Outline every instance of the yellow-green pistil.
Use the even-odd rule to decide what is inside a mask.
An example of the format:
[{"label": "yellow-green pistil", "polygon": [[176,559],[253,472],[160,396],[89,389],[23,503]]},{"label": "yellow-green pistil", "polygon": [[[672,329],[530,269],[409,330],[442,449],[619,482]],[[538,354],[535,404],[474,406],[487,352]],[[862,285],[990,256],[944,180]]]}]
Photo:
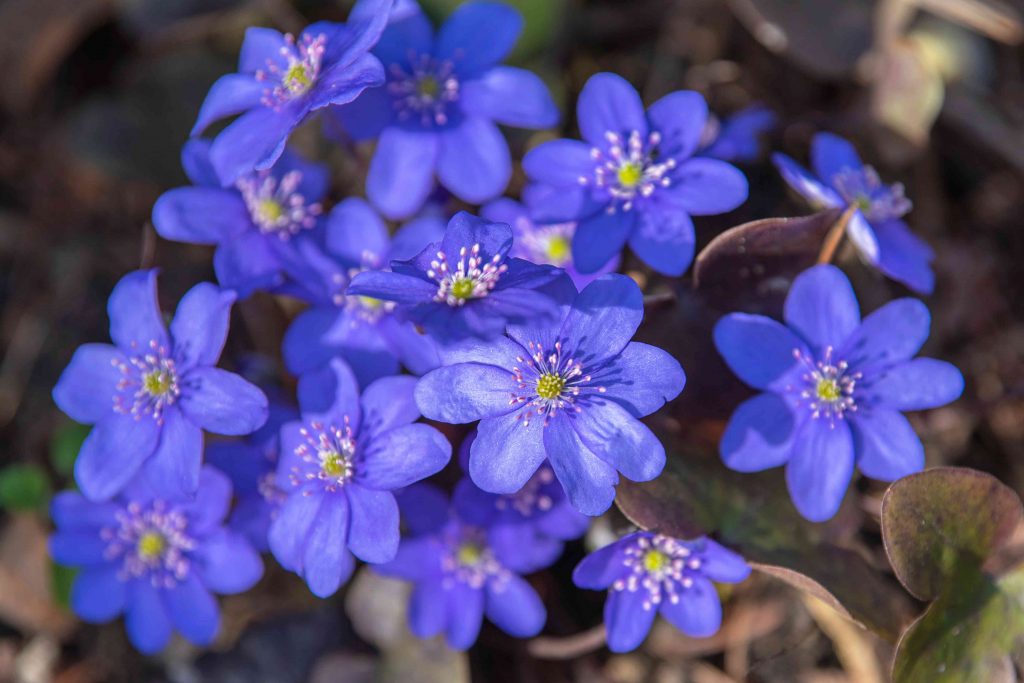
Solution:
[{"label": "yellow-green pistil", "polygon": [[171,391],[174,379],[173,374],[167,370],[156,369],[146,373],[143,377],[143,388],[150,396],[159,397],[167,395]]},{"label": "yellow-green pistil", "polygon": [[285,213],[284,207],[276,200],[267,198],[259,201],[257,210],[261,218],[268,223],[274,223],[281,219]]},{"label": "yellow-green pistil", "polygon": [[141,535],[137,543],[137,551],[139,556],[145,560],[153,560],[159,558],[163,553],[167,544],[166,539],[160,533],[153,531],[148,531]]},{"label": "yellow-green pistil", "polygon": [[349,474],[350,466],[348,459],[342,454],[333,450],[328,451],[324,451],[320,453],[320,463],[322,472],[329,477],[334,478],[340,478],[345,477]]},{"label": "yellow-green pistil", "polygon": [[536,392],[539,397],[548,400],[554,399],[560,396],[565,386],[566,382],[565,378],[558,374],[552,373],[547,373],[540,376],[537,382]]},{"label": "yellow-green pistil", "polygon": [[636,188],[643,178],[643,168],[640,164],[632,162],[622,163],[617,172],[617,176],[620,186],[627,188]]},{"label": "yellow-green pistil", "polygon": [[817,383],[815,391],[818,398],[825,402],[832,403],[840,399],[842,394],[841,388],[835,379],[827,378],[822,378]]},{"label": "yellow-green pistil", "polygon": [[548,260],[552,263],[557,265],[565,262],[570,257],[571,245],[569,240],[564,236],[559,235],[551,238],[546,245],[546,255]]},{"label": "yellow-green pistil", "polygon": [[294,93],[305,92],[312,84],[312,80],[309,75],[306,65],[301,62],[296,62],[289,67],[282,80],[288,90]]},{"label": "yellow-green pistil", "polygon": [[658,572],[665,568],[670,563],[670,558],[664,553],[658,550],[651,549],[643,557],[644,568],[649,572]]},{"label": "yellow-green pistil", "polygon": [[423,76],[418,82],[416,87],[418,96],[427,99],[436,99],[440,92],[440,84],[436,78],[432,76]]},{"label": "yellow-green pistil", "polygon": [[456,558],[459,564],[463,566],[474,566],[480,562],[483,556],[483,550],[479,545],[469,542],[461,544],[457,549]]},{"label": "yellow-green pistil", "polygon": [[451,295],[458,299],[466,300],[472,297],[474,290],[474,281],[469,278],[461,278],[455,280],[451,286]]}]

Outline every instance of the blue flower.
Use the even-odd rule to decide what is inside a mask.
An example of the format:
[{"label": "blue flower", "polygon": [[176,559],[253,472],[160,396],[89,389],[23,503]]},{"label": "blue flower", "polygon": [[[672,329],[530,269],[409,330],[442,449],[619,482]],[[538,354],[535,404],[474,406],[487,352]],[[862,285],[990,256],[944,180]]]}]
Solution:
[{"label": "blue flower", "polygon": [[205,140],[190,140],[182,150],[183,166],[195,186],[173,189],[163,194],[154,205],[152,220],[156,231],[165,239],[196,244],[218,245],[214,257],[214,266],[220,286],[237,291],[240,298],[247,298],[256,289],[272,289],[282,282],[285,256],[281,252],[289,248],[292,236],[311,230],[317,223],[322,210],[320,202],[327,192],[328,178],[326,168],[306,162],[288,151],[268,170],[250,173],[240,178],[229,188],[222,188],[209,162],[210,142]]},{"label": "blue flower", "polygon": [[[562,541],[577,539],[585,534],[589,526],[590,518],[576,510],[569,501],[551,466],[545,461],[518,492],[507,494],[496,494],[483,491],[466,477],[457,484],[452,503],[462,519],[473,524],[486,527],[498,524],[532,524],[540,536],[552,539],[556,557],[561,554]],[[468,472],[471,446],[476,437],[475,429],[463,441],[459,450],[459,461],[464,471]]]},{"label": "blue flower", "polygon": [[884,185],[873,167],[863,164],[854,148],[848,141],[829,133],[818,133],[812,140],[811,157],[814,176],[788,156],[778,153],[772,155],[772,159],[787,183],[816,209],[835,207],[845,208],[854,205],[858,207],[847,227],[846,233],[863,259],[891,278],[922,294],[930,294],[934,288],[934,275],[930,264],[934,257],[932,249],[913,233],[902,218],[911,209],[912,203],[904,195],[903,184]]},{"label": "blue flower", "polygon": [[[573,266],[572,253],[572,242],[577,226],[575,222],[540,224],[530,219],[528,207],[509,198],[500,198],[482,207],[481,216],[487,220],[509,224],[513,231],[513,243],[510,256],[522,258],[536,264],[548,264],[564,269],[578,288],[582,288],[602,275],[616,270],[620,260],[618,254],[595,273],[582,274]],[[530,193],[528,188],[526,198]]]},{"label": "blue flower", "polygon": [[232,483],[236,498],[236,502],[229,517],[228,526],[244,536],[260,552],[269,551],[268,532],[272,521],[285,498],[285,493],[278,487],[276,473],[280,450],[279,431],[284,424],[299,419],[298,411],[282,401],[271,398],[268,420],[261,428],[245,439],[238,441],[221,441],[209,444],[206,449],[206,461],[228,476]]},{"label": "blue flower", "polygon": [[626,652],[637,648],[647,636],[657,613],[689,637],[709,637],[719,630],[722,617],[722,607],[713,582],[738,583],[747,578],[751,569],[740,556],[707,538],[685,541],[646,532],[635,532],[590,554],[580,562],[573,574],[574,583],[581,588],[610,591],[604,609],[608,648],[615,652]]},{"label": "blue flower", "polygon": [[512,243],[512,231],[508,225],[488,222],[462,211],[450,220],[441,242],[431,244],[409,261],[392,261],[392,271],[367,271],[356,276],[347,289],[348,296],[359,296],[394,302],[397,315],[420,326],[438,342],[445,343],[468,337],[492,337],[502,333],[506,325],[555,317],[555,304],[548,295],[538,290],[556,279],[561,271],[508,256]]},{"label": "blue flower", "polygon": [[343,127],[355,141],[379,137],[367,180],[367,196],[389,218],[404,218],[416,212],[432,190],[435,173],[441,185],[466,202],[480,204],[501,194],[510,180],[512,166],[507,142],[496,124],[525,128],[547,128],[558,122],[558,112],[542,80],[527,70],[499,65],[515,44],[524,23],[519,13],[508,5],[486,2],[469,2],[456,8],[435,36],[428,19],[419,10],[392,21],[373,50],[387,70],[387,84],[367,91],[351,104],[335,110]]},{"label": "blue flower", "polygon": [[856,466],[869,477],[889,482],[921,470],[925,462],[922,444],[902,412],[943,406],[959,397],[965,385],[961,373],[949,363],[928,358],[913,358],[929,334],[930,316],[926,306],[914,299],[893,300],[861,321],[858,303],[847,277],[835,267],[822,264],[796,277],[785,303],[785,325],[763,316],[733,313],[720,320],[714,331],[715,344],[728,365],[745,383],[763,392],[740,405],[731,417],[719,448],[725,464],[736,471],[758,471],[786,464],[786,477],[791,497],[802,515],[812,521],[824,521],[836,514]]},{"label": "blue flower", "polygon": [[761,150],[761,137],[777,125],[777,116],[770,110],[762,105],[756,104],[747,107],[735,113],[720,123],[717,119],[709,121],[710,135],[705,131],[705,140],[698,154],[732,162],[749,162],[757,159]]},{"label": "blue flower", "polygon": [[602,514],[612,503],[619,472],[633,481],[648,481],[659,475],[665,464],[665,450],[657,438],[638,418],[652,413],[681,392],[686,378],[677,360],[658,348],[630,341],[643,317],[642,295],[636,284],[626,276],[607,274],[578,293],[566,275],[559,280],[562,317],[556,322],[533,321],[508,327],[508,336],[484,341],[470,340],[442,351],[445,366],[424,375],[416,389],[416,400],[426,418],[452,423],[480,422],[470,453],[469,472],[474,482],[487,492],[512,495],[524,488],[546,458],[575,508],[588,515]]},{"label": "blue flower", "polygon": [[238,73],[222,76],[211,88],[200,110],[192,135],[199,135],[216,120],[242,114],[214,139],[209,159],[222,184],[230,186],[245,174],[270,168],[281,155],[290,133],[312,113],[325,107],[351,102],[366,88],[380,85],[385,77],[379,60],[368,52],[379,39],[394,0],[358,0],[351,12],[347,24],[321,22],[310,25],[298,38],[267,28],[248,28],[241,50]]},{"label": "blue flower", "polygon": [[255,585],[264,571],[259,555],[243,536],[222,526],[231,502],[231,485],[227,478],[212,467],[203,467],[195,499],[188,502],[168,502],[141,478],[132,483],[116,501],[92,503],[76,492],[64,492],[54,497],[50,512],[57,530],[50,538],[50,552],[56,563],[80,568],[71,591],[71,605],[75,613],[86,622],[104,623],[124,613],[128,635],[134,647],[147,654],[162,650],[175,630],[196,645],[210,645],[218,631],[220,618],[217,601],[212,594],[240,594]]},{"label": "blue flower", "polygon": [[[401,500],[403,517],[415,531],[404,539],[393,561],[374,568],[381,574],[407,580],[414,584],[409,607],[409,623],[412,633],[421,638],[431,638],[443,632],[450,647],[460,650],[468,649],[476,641],[484,616],[505,632],[516,637],[530,637],[540,632],[546,620],[546,611],[537,593],[520,575],[534,572],[553,563],[561,552],[552,554],[550,541],[537,535],[529,524],[481,526],[461,518],[455,508],[448,512],[444,496],[428,485],[419,485],[404,492]],[[424,528],[423,519],[440,522],[440,526]]]},{"label": "blue flower", "polygon": [[170,498],[194,493],[199,483],[203,444],[203,430],[226,435],[246,435],[258,429],[267,419],[267,400],[262,391],[239,376],[215,367],[227,337],[230,309],[236,295],[205,282],[194,287],[183,297],[167,332],[157,300],[157,270],[143,270],[124,276],[109,298],[110,335],[115,345],[87,344],[78,348],[53,391],[54,402],[71,418],[82,423],[95,425],[83,444],[75,465],[75,479],[82,492],[91,500],[109,500],[141,470],[161,495]]},{"label": "blue flower", "polygon": [[417,375],[439,365],[434,341],[417,331],[412,323],[401,320],[394,314],[395,303],[366,296],[346,296],[346,289],[351,279],[361,272],[386,270],[392,259],[412,258],[429,244],[440,241],[444,233],[444,223],[440,218],[426,215],[411,221],[390,238],[385,224],[367,203],[361,199],[349,198],[332,210],[326,221],[326,249],[321,249],[309,242],[298,245],[299,258],[289,265],[288,271],[297,288],[293,293],[311,303],[311,307],[296,317],[285,335],[282,352],[289,371],[298,375],[323,367],[331,358],[340,356],[353,368],[361,387],[383,376],[397,374],[400,363]]},{"label": "blue flower", "polygon": [[380,563],[393,559],[399,544],[399,514],[393,491],[440,471],[450,459],[451,446],[439,431],[425,424],[412,424],[420,415],[412,396],[416,378],[400,375],[377,380],[359,396],[354,375],[344,362],[336,358],[326,368],[302,376],[298,389],[302,421],[285,424],[281,431],[281,457],[277,471],[277,487],[288,495],[269,531],[269,547],[282,566],[303,576],[313,593],[323,598],[334,593],[354,569],[353,555],[367,562]]},{"label": "blue flower", "polygon": [[583,141],[563,139],[542,143],[527,154],[522,164],[528,176],[542,187],[532,196],[531,211],[538,222],[578,221],[572,250],[575,269],[587,274],[599,270],[628,243],[637,256],[659,273],[676,276],[683,274],[693,259],[695,238],[691,216],[725,213],[741,205],[748,195],[747,180],[738,169],[720,160],[695,156],[709,115],[703,96],[691,91],[675,91],[657,101],[645,112],[639,94],[628,82],[613,73],[599,73],[588,80],[577,101],[577,117]]}]

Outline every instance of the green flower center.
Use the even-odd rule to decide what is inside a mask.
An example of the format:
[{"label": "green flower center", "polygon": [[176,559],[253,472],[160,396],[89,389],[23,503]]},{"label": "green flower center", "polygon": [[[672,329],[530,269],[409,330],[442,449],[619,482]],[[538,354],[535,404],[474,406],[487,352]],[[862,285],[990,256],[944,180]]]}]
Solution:
[{"label": "green flower center", "polygon": [[359,295],[357,299],[362,307],[371,310],[379,310],[385,303],[383,300],[371,297]]},{"label": "green flower center", "polygon": [[276,222],[284,216],[285,212],[284,207],[276,200],[267,198],[259,201],[257,210],[263,220],[270,223]]},{"label": "green flower center", "polygon": [[872,201],[868,196],[864,195],[859,195],[854,202],[856,205],[862,212],[869,213],[872,207]]},{"label": "green flower center", "polygon": [[632,162],[628,162],[621,165],[617,172],[617,176],[620,186],[627,188],[635,188],[643,178],[643,168],[640,164]]},{"label": "green flower center", "polygon": [[563,263],[568,260],[571,252],[571,245],[569,240],[564,236],[555,236],[550,239],[546,246],[546,256],[551,263],[556,265]]},{"label": "green flower center", "polygon": [[295,62],[286,71],[282,80],[286,88],[293,93],[298,93],[306,91],[312,84],[312,80],[307,69],[306,65],[301,62]]},{"label": "green flower center", "polygon": [[440,93],[440,84],[435,77],[427,75],[421,78],[416,85],[417,93],[421,98],[435,100]]},{"label": "green flower center", "polygon": [[460,565],[469,567],[477,565],[481,560],[483,556],[483,550],[478,544],[468,542],[460,545],[457,550],[456,559]]},{"label": "green flower center", "polygon": [[834,379],[827,378],[823,378],[818,381],[815,390],[816,396],[823,401],[831,403],[837,401],[841,398],[842,392],[838,382]]},{"label": "green flower center", "polygon": [[167,542],[164,536],[157,532],[153,531],[148,531],[141,535],[137,543],[137,551],[139,556],[145,560],[153,560],[159,558],[163,553],[167,546]]},{"label": "green flower center", "polygon": [[540,398],[548,400],[554,399],[560,396],[565,387],[566,381],[561,375],[553,373],[545,373],[539,378],[537,384],[537,393]]},{"label": "green flower center", "polygon": [[466,300],[472,297],[474,290],[474,281],[469,278],[461,278],[455,280],[451,286],[451,295],[458,299]]},{"label": "green flower center", "polygon": [[347,477],[351,470],[350,460],[337,451],[331,450],[327,451],[322,451],[319,455],[321,469],[324,474],[331,478],[338,479]]},{"label": "green flower center", "polygon": [[670,558],[664,553],[658,550],[652,549],[645,554],[643,560],[644,568],[649,572],[657,572],[662,570],[669,564]]},{"label": "green flower center", "polygon": [[174,380],[173,374],[167,370],[156,369],[146,373],[143,377],[143,389],[151,396],[157,397],[164,396],[171,392]]}]

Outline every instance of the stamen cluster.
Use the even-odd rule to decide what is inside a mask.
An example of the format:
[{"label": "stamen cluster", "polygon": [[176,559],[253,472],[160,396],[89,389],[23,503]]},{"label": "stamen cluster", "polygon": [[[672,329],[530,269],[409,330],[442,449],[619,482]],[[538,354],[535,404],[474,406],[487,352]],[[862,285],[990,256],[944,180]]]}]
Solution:
[{"label": "stamen cluster", "polygon": [[317,218],[323,211],[320,203],[307,204],[304,196],[297,191],[302,179],[302,174],[298,171],[291,171],[282,176],[279,180],[268,172],[263,172],[238,180],[237,186],[242,195],[254,224],[265,234],[275,234],[284,241],[303,230],[313,228]]},{"label": "stamen cluster", "polygon": [[798,391],[800,398],[805,401],[815,419],[824,416],[832,424],[844,418],[846,412],[856,411],[857,407],[854,395],[857,383],[864,375],[860,372],[849,372],[849,364],[843,360],[833,361],[834,349],[830,346],[825,349],[824,360],[816,362],[809,356],[799,349],[794,349],[793,356],[809,370],[800,377],[806,386]]},{"label": "stamen cluster", "polygon": [[508,265],[501,263],[503,257],[498,253],[486,264],[480,254],[480,244],[474,244],[471,248],[461,247],[459,251],[459,257],[453,269],[450,264],[444,251],[438,251],[427,272],[428,276],[438,281],[439,287],[434,299],[454,307],[461,306],[471,299],[482,298],[495,288],[501,275],[507,271]]},{"label": "stamen cluster", "polygon": [[699,571],[702,565],[700,558],[695,556],[691,549],[676,539],[661,535],[649,536],[640,535],[624,552],[623,563],[630,571],[626,576],[615,581],[611,586],[611,591],[646,591],[648,595],[642,604],[645,610],[655,609],[665,598],[674,605],[679,602],[681,594],[693,585],[692,573]]},{"label": "stamen cluster", "polygon": [[449,122],[449,106],[459,99],[459,81],[454,72],[454,64],[449,60],[437,60],[427,54],[421,54],[410,60],[409,72],[399,64],[393,64],[389,66],[390,75],[387,89],[393,98],[393,104],[399,121],[418,120],[423,127],[444,126]]},{"label": "stamen cluster", "polygon": [[591,156],[595,163],[593,178],[581,176],[578,181],[585,186],[592,184],[596,187],[605,189],[616,201],[610,202],[606,210],[611,214],[632,209],[638,196],[647,199],[660,187],[669,187],[672,179],[667,175],[678,165],[674,158],[658,159],[661,134],[656,131],[650,132],[645,142],[640,133],[634,129],[624,141],[622,134],[610,131],[605,134],[608,145],[607,149],[592,147]]},{"label": "stamen cluster", "polygon": [[526,519],[536,514],[542,514],[551,510],[555,502],[554,498],[551,494],[553,486],[558,488],[553,470],[546,462],[535,472],[524,486],[517,493],[499,496],[495,501],[495,507],[503,511],[511,509]]},{"label": "stamen cluster", "polygon": [[354,476],[355,466],[356,444],[347,416],[344,421],[344,426],[326,425],[320,422],[311,422],[308,428],[304,427],[299,430],[306,442],[298,446],[294,452],[302,461],[312,467],[301,469],[297,467],[292,469],[291,481],[295,488],[309,482],[318,481],[322,482],[324,491],[333,492],[344,486]]},{"label": "stamen cluster", "polygon": [[[519,391],[513,392],[509,404],[513,406],[527,406],[516,417],[525,427],[535,415],[543,417],[545,427],[559,411],[581,412],[582,408],[578,404],[581,389],[591,381],[592,377],[584,374],[582,363],[572,357],[564,356],[562,342],[556,341],[552,352],[545,352],[541,344],[532,341],[526,346],[531,353],[530,357],[516,356],[519,364],[510,369]],[[604,387],[593,387],[597,392],[604,393]]]},{"label": "stamen cluster", "polygon": [[268,59],[266,69],[257,71],[255,75],[257,80],[276,82],[273,87],[265,90],[261,101],[265,106],[277,109],[310,90],[319,75],[326,46],[327,38],[323,33],[317,36],[303,35],[300,41],[296,41],[294,35],[288,34],[284,35],[285,45],[280,48],[280,55],[288,64],[283,68],[273,60]]},{"label": "stamen cluster", "polygon": [[188,520],[182,512],[167,505],[164,501],[156,500],[144,507],[136,502],[130,503],[116,514],[117,528],[105,528],[100,531],[101,538],[108,543],[104,553],[107,560],[123,559],[118,576],[123,581],[139,578],[148,577],[153,586],[159,588],[172,588],[187,577],[190,566],[188,553],[196,547],[196,541],[187,534]]},{"label": "stamen cluster", "polygon": [[447,588],[452,587],[456,582],[464,584],[478,590],[488,583],[500,587],[508,578],[510,573],[497,559],[487,543],[486,533],[480,529],[468,526],[456,526],[446,530],[442,540],[446,550],[441,560],[444,577],[441,583]]},{"label": "stamen cluster", "polygon": [[833,176],[832,183],[845,201],[849,204],[857,205],[869,221],[880,222],[900,218],[911,210],[912,202],[904,195],[904,187],[902,183],[885,185],[876,171],[872,166],[866,165],[859,169],[845,168]]},{"label": "stamen cluster", "polygon": [[122,376],[116,386],[117,392],[114,396],[114,410],[120,413],[133,415],[138,420],[148,415],[159,424],[163,424],[163,412],[166,407],[173,404],[181,394],[176,365],[167,348],[155,340],[150,340],[148,353],[130,357],[127,363],[113,359],[112,364],[119,370]]}]

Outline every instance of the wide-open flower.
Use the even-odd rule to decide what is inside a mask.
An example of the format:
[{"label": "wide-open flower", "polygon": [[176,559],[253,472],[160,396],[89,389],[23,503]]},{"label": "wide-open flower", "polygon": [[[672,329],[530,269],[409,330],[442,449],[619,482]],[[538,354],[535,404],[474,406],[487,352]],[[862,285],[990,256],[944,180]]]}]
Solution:
[{"label": "wide-open flower", "polygon": [[236,291],[241,299],[258,289],[270,289],[282,283],[284,265],[282,251],[289,248],[292,236],[315,228],[322,209],[320,202],[327,192],[328,178],[326,167],[309,163],[287,150],[271,169],[247,174],[237,180],[232,187],[222,187],[210,164],[210,142],[206,140],[190,140],[183,149],[183,166],[194,185],[173,189],[163,194],[154,205],[152,217],[154,228],[165,239],[196,244],[216,245],[214,266],[220,286]]},{"label": "wide-open flower", "polygon": [[323,598],[334,593],[354,569],[353,555],[369,563],[387,562],[395,556],[399,541],[399,514],[393,491],[440,471],[450,459],[451,446],[442,434],[426,424],[411,424],[420,417],[412,394],[416,379],[408,376],[387,377],[372,383],[360,397],[354,374],[343,361],[334,358],[326,368],[303,375],[298,386],[301,421],[286,424],[281,431],[281,456],[277,471],[277,487],[287,495],[269,531],[269,547],[282,566],[303,576],[313,593]]},{"label": "wide-open flower", "polygon": [[418,211],[433,188],[434,175],[447,190],[466,202],[478,204],[499,196],[509,183],[512,167],[508,145],[497,124],[523,128],[547,128],[558,122],[558,112],[542,80],[529,71],[500,64],[516,42],[523,25],[522,16],[509,5],[486,2],[468,2],[455,9],[436,35],[424,13],[417,11],[392,20],[373,51],[386,67],[387,84],[364,92],[355,102],[334,110],[346,131],[355,141],[379,137],[367,180],[367,196],[389,218],[404,218]]},{"label": "wide-open flower", "polygon": [[[560,553],[551,554],[549,540],[537,535],[529,524],[500,524],[482,525],[466,521],[455,508],[445,511],[447,499],[432,487],[420,484],[404,492],[401,499],[403,520],[410,522],[410,528],[421,527],[421,532],[404,537],[394,561],[373,568],[379,573],[407,580],[414,584],[408,611],[410,630],[419,638],[431,638],[443,632],[451,648],[465,650],[476,641],[484,616],[505,632],[516,637],[530,637],[540,632],[546,619],[546,611],[537,593],[521,576],[541,569],[556,561]],[[426,530],[415,520],[441,520],[440,526]]]},{"label": "wide-open flower", "polygon": [[206,282],[195,286],[184,295],[167,332],[156,296],[157,270],[131,272],[117,284],[108,301],[112,344],[86,344],[78,348],[53,391],[54,402],[75,421],[95,425],[82,446],[75,464],[75,479],[82,492],[93,501],[110,499],[141,471],[164,497],[190,496],[198,487],[203,447],[203,430],[226,435],[246,435],[258,429],[267,419],[267,399],[261,390],[237,375],[215,367],[228,334],[230,308],[236,296]]},{"label": "wide-open flower", "polygon": [[595,516],[607,510],[614,497],[619,472],[633,481],[649,481],[662,472],[666,454],[659,440],[638,418],[652,413],[681,392],[686,378],[678,362],[663,350],[631,340],[643,316],[642,294],[631,278],[610,273],[592,283],[578,294],[567,276],[560,278],[562,318],[552,324],[538,321],[509,326],[507,336],[482,341],[470,340],[442,351],[445,366],[424,375],[416,389],[416,400],[425,417],[451,423],[481,422],[470,450],[469,473],[477,486],[491,493],[514,494],[524,487],[547,459],[573,505],[581,512]]},{"label": "wide-open flower", "polygon": [[255,585],[264,572],[260,556],[242,535],[222,526],[231,502],[231,485],[226,476],[211,467],[203,467],[194,500],[174,503],[159,496],[142,477],[136,480],[115,501],[92,503],[76,492],[66,491],[54,497],[50,512],[57,530],[50,538],[50,552],[56,563],[80,568],[71,590],[71,607],[85,622],[106,623],[124,612],[129,639],[135,647],[146,654],[162,650],[175,630],[195,645],[210,645],[219,629],[219,606],[212,594],[233,594],[243,592]]},{"label": "wide-open flower", "polygon": [[588,555],[576,568],[573,575],[574,584],[582,588],[609,591],[604,610],[608,648],[615,652],[626,652],[635,649],[645,640],[657,613],[689,637],[708,637],[717,632],[721,624],[722,607],[713,582],[738,583],[747,578],[751,569],[740,556],[707,538],[685,541],[641,531],[629,535]]},{"label": "wide-open flower", "polygon": [[822,264],[805,272],[795,279],[785,304],[785,325],[763,316],[734,313],[721,319],[713,332],[718,351],[743,382],[763,392],[740,405],[733,414],[720,444],[721,457],[730,468],[748,473],[786,464],[786,477],[791,497],[802,515],[813,522],[829,519],[837,512],[856,465],[868,477],[890,482],[922,469],[925,461],[922,443],[901,411],[929,409],[958,399],[965,383],[960,372],[949,363],[929,358],[913,358],[928,336],[931,318],[926,307],[914,298],[891,301],[861,321],[858,303],[849,281],[838,268]]},{"label": "wide-open flower", "polygon": [[577,118],[583,141],[564,139],[546,142],[529,151],[522,164],[528,176],[545,190],[534,193],[530,206],[534,219],[541,222],[578,221],[572,247],[574,267],[585,274],[598,271],[628,243],[636,255],[656,271],[675,276],[683,274],[693,259],[695,238],[691,216],[729,212],[747,199],[748,183],[740,170],[720,160],[695,156],[709,115],[704,97],[693,91],[677,91],[663,97],[645,111],[639,94],[627,81],[612,73],[601,73],[589,78],[577,101]]},{"label": "wide-open flower", "polygon": [[311,303],[311,307],[295,318],[284,337],[282,352],[289,371],[297,376],[322,367],[332,358],[340,356],[351,366],[362,387],[381,377],[398,373],[400,363],[417,375],[439,365],[435,344],[429,337],[418,332],[412,323],[399,319],[394,313],[395,303],[367,296],[346,296],[346,289],[352,278],[364,271],[387,270],[392,259],[411,259],[429,244],[439,242],[444,233],[444,222],[439,217],[428,215],[410,221],[391,238],[383,221],[363,199],[349,198],[334,207],[326,221],[326,249],[307,242],[299,245],[298,258],[289,265],[288,273],[300,288],[293,293]]},{"label": "wide-open flower", "polygon": [[934,288],[934,275],[930,264],[935,254],[926,243],[914,234],[902,218],[912,207],[911,201],[905,197],[902,183],[884,184],[873,167],[863,164],[853,146],[846,140],[830,133],[817,133],[812,140],[811,151],[813,175],[789,157],[780,153],[773,154],[772,158],[786,182],[815,208],[856,206],[857,210],[848,224],[846,233],[863,259],[889,277],[922,294],[930,294]]},{"label": "wide-open flower", "polygon": [[[572,251],[572,241],[577,227],[574,221],[541,225],[531,219],[527,206],[508,198],[500,198],[482,207],[480,216],[487,220],[509,224],[513,231],[513,243],[510,256],[522,258],[536,264],[547,264],[564,269],[579,290],[602,275],[616,270],[620,261],[618,253],[596,273],[582,274],[573,266]],[[524,194],[524,198],[529,197],[529,188]]]},{"label": "wide-open flower", "polygon": [[221,77],[211,88],[200,110],[192,135],[197,136],[217,120],[242,114],[215,138],[210,153],[210,160],[222,184],[229,186],[248,173],[270,168],[281,155],[290,133],[313,112],[328,106],[351,102],[366,88],[380,85],[384,79],[383,66],[369,51],[377,41],[386,24],[394,0],[358,0],[350,13],[348,24],[321,22],[308,26],[298,38],[267,28],[248,28],[241,50],[238,72]]},{"label": "wide-open flower", "polygon": [[539,266],[508,255],[513,242],[511,228],[506,224],[489,222],[461,211],[451,219],[441,241],[430,244],[414,258],[404,261],[392,261],[392,271],[369,271],[358,274],[348,287],[347,294],[394,302],[397,315],[420,326],[438,342],[445,343],[468,337],[492,337],[502,333],[507,325],[554,318],[557,313],[553,299],[538,289],[555,280],[562,271],[548,266]]}]

